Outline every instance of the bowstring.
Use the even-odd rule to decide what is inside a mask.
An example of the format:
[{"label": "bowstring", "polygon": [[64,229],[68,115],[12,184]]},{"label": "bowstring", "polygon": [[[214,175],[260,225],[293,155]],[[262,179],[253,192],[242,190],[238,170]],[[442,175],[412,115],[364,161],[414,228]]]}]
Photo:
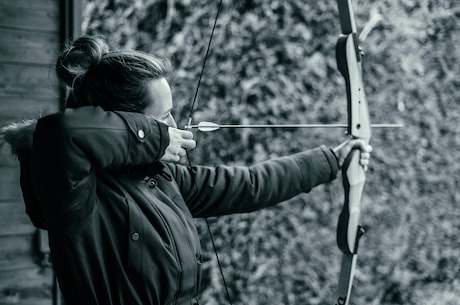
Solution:
[{"label": "bowstring", "polygon": [[[202,212],[204,212],[204,218],[213,249],[217,262],[220,274],[224,287],[226,294],[227,299],[230,305],[233,305],[231,299],[227,283],[226,282],[222,266],[217,250],[213,235],[208,218],[204,209],[201,193],[194,175],[196,172],[193,167],[189,154],[188,150],[186,150],[186,155],[187,161],[189,166],[194,187],[195,187],[199,202],[202,207]],[[208,43],[205,55],[201,69],[197,85],[190,109],[188,120],[188,125],[190,126],[192,122],[192,117],[196,103],[198,94],[203,76],[210,50],[215,30],[221,9],[222,4],[223,0],[220,0],[217,9],[216,15],[214,21],[213,27],[211,33]]]},{"label": "bowstring", "polygon": [[188,119],[191,120],[194,109],[196,103],[199,90],[204,72],[211,46],[212,41],[217,23],[221,8],[222,4],[222,0],[220,0],[218,6],[213,26],[210,37],[208,43],[205,55],[200,73],[197,86],[195,92],[192,102]]}]

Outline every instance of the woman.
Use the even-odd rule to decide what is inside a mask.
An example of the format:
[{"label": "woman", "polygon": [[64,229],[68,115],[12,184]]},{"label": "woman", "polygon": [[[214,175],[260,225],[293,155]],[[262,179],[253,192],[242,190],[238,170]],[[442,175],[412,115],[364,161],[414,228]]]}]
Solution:
[{"label": "woman", "polygon": [[170,87],[166,79],[169,69],[168,61],[137,51],[110,51],[103,39],[92,37],[81,37],[68,46],[59,56],[56,67],[57,75],[71,88],[65,111],[47,116],[20,126],[16,125],[3,130],[3,135],[18,155],[21,165],[21,183],[28,214],[35,225],[48,230],[53,263],[66,304],[180,304],[197,304],[201,259],[199,239],[192,219],[196,217],[215,216],[252,211],[273,205],[334,179],[345,158],[354,147],[361,150],[361,165],[367,168],[371,147],[359,140],[348,141],[333,149],[323,147],[245,167],[240,166],[198,167],[191,169],[177,163],[187,150],[196,147],[192,132],[178,130],[171,113],[173,107]]}]

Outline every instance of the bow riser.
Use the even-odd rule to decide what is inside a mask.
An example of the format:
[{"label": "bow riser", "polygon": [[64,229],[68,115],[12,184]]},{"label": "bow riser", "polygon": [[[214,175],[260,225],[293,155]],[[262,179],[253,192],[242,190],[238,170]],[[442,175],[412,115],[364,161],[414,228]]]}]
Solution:
[{"label": "bow riser", "polygon": [[[339,37],[336,52],[338,67],[345,80],[347,95],[348,121],[348,133],[351,137],[361,139],[368,143],[371,136],[371,127],[368,108],[362,81],[361,64],[361,55],[356,53],[355,42],[356,35],[352,34]],[[337,233],[337,242],[340,249],[345,253],[354,253],[356,240],[360,219],[361,198],[366,178],[363,167],[359,163],[359,151],[355,149],[344,162],[342,173],[345,197],[345,201],[344,206],[339,218]]]},{"label": "bow riser", "polygon": [[344,205],[339,217],[337,228],[337,242],[338,246],[342,252],[342,257],[341,268],[339,276],[339,282],[336,294],[337,305],[348,305],[350,297],[356,265],[358,249],[360,237],[364,234],[364,229],[360,226],[361,211],[361,204],[362,194],[366,178],[362,167],[359,163],[360,153],[356,149],[346,159],[343,166],[342,176],[345,196],[345,200]]},{"label": "bow riser", "polygon": [[[357,258],[359,241],[364,232],[360,224],[362,195],[366,179],[364,169],[360,164],[360,151],[355,149],[347,156],[342,167],[342,175],[344,190],[344,204],[338,220],[337,231],[337,244],[342,252],[342,259],[335,305],[348,305],[350,298]],[[362,79],[362,54],[359,47],[354,16],[350,0],[337,0],[342,34],[337,41],[336,50],[336,56],[338,69],[344,78],[346,87],[348,118],[348,133],[350,137],[364,140],[368,144],[371,137],[371,127],[368,107]]]},{"label": "bow riser", "polygon": [[361,65],[362,61],[362,57],[357,46],[357,35],[355,33],[347,35],[343,35],[339,37],[336,47],[336,57],[338,68],[345,80],[347,96],[348,124],[348,134],[355,138],[359,138],[368,142],[371,136],[371,127],[368,106],[363,85],[362,76],[362,69]]}]

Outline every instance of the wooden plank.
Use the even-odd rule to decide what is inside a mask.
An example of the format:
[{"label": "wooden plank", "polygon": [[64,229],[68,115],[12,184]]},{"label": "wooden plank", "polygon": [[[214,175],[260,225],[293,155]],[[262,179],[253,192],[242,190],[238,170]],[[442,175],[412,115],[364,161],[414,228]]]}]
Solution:
[{"label": "wooden plank", "polygon": [[36,229],[30,220],[25,211],[25,206],[22,200],[11,200],[9,201],[0,201],[0,236],[12,236],[17,235],[32,234]]},{"label": "wooden plank", "polygon": [[0,304],[15,304],[28,305],[30,304],[39,305],[43,304],[52,305],[53,274],[51,268],[42,269],[40,268],[26,268],[28,269],[5,271],[0,272]]},{"label": "wooden plank", "polygon": [[[10,305],[14,304],[23,305],[49,305],[56,304],[52,302],[52,296],[45,296],[42,294],[46,293],[41,289],[35,288],[37,289],[18,291],[18,295],[23,295],[20,297],[17,296],[11,297],[4,296],[0,301],[0,304],[1,305]],[[4,298],[4,302],[1,301]],[[39,295],[41,296],[34,296]]]},{"label": "wooden plank", "polygon": [[21,63],[40,64],[48,67],[54,60],[60,48],[59,37],[59,33],[36,33],[24,30],[15,30],[3,28],[0,28],[0,37],[2,37],[2,41],[0,44],[0,62],[15,63]]},{"label": "wooden plank", "polygon": [[0,75],[0,97],[47,97],[55,98],[60,95],[59,88],[59,83],[54,70],[50,67],[40,66],[33,66],[21,64],[15,64],[1,63],[0,61],[0,71],[3,71]]},{"label": "wooden plank", "polygon": [[[40,113],[48,113],[57,111],[60,92],[54,72],[48,73],[50,65],[52,65],[61,46],[63,30],[61,22],[65,15],[63,11],[63,0],[0,0],[0,127],[9,122],[38,117]],[[52,296],[53,276],[51,268],[42,268],[37,265],[38,256],[34,254],[36,248],[34,235],[36,231],[26,214],[19,183],[19,170],[17,160],[11,156],[5,147],[0,147],[0,304],[43,305],[53,305]]]},{"label": "wooden plank", "polygon": [[60,29],[59,18],[59,5],[57,0],[42,0],[38,1],[34,0],[33,1],[29,0],[0,0],[0,26],[16,27],[56,32]]},{"label": "wooden plank", "polygon": [[9,200],[13,199],[18,200],[22,200],[22,194],[19,183],[19,167],[8,166],[0,167],[0,200]]},{"label": "wooden plank", "polygon": [[0,236],[0,270],[3,272],[7,270],[23,269],[28,268],[35,268],[39,266],[40,257],[38,257],[38,252],[34,253],[33,249],[37,249],[36,241],[34,238],[34,234],[26,234],[28,235],[4,236]]},{"label": "wooden plank", "polygon": [[58,103],[58,98],[36,98],[29,97],[20,99],[12,98],[0,98],[0,126],[4,126],[11,122],[15,122],[26,119],[37,118],[45,114],[53,113],[59,110]]},{"label": "wooden plank", "polygon": [[[17,166],[19,163],[16,157],[12,155],[10,148],[7,144],[1,143],[0,144],[0,167],[7,166]],[[1,124],[0,126],[1,128]]]}]

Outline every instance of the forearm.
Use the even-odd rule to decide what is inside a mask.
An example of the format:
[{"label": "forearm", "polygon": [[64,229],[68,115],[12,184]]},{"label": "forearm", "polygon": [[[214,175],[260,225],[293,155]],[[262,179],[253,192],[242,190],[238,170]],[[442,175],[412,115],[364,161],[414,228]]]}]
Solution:
[{"label": "forearm", "polygon": [[297,154],[260,163],[250,167],[197,167],[195,176],[199,192],[197,192],[192,181],[188,178],[188,174],[179,167],[176,171],[186,201],[195,217],[212,216],[243,212],[248,212],[270,206],[286,200],[304,192],[308,192],[317,185],[328,182],[334,179],[338,171],[336,159],[329,150],[323,147]]},{"label": "forearm", "polygon": [[68,167],[72,167],[76,162],[90,162],[93,167],[100,168],[147,163],[159,160],[163,154],[169,142],[169,137],[167,131],[167,126],[152,120],[139,113],[115,112],[108,112],[96,107],[83,107],[73,110],[68,110],[64,113],[56,114],[39,119],[35,133],[34,142],[35,149],[49,150],[53,147],[60,150],[64,155],[58,158],[66,161]]},{"label": "forearm", "polygon": [[97,169],[115,166],[120,167],[155,162],[161,157],[169,141],[166,125],[153,121],[148,120],[142,113],[125,113],[105,112],[101,108],[89,107],[82,107],[77,109],[47,116],[39,120],[35,129],[32,156],[32,166],[35,188],[40,195],[39,198],[46,201],[64,202],[78,206],[80,202],[91,202],[95,195],[95,173]]}]

